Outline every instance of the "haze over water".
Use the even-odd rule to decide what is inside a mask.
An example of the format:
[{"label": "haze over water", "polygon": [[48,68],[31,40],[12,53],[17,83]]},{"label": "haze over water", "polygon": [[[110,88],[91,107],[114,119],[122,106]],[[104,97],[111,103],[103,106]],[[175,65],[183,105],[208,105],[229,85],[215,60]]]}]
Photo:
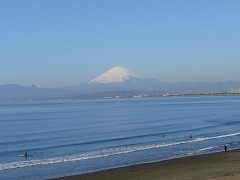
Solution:
[{"label": "haze over water", "polygon": [[[43,179],[82,173],[145,162],[159,161],[166,159],[219,151],[223,151],[223,147],[226,143],[229,149],[239,148],[239,140],[240,132],[238,127],[240,114],[238,108],[240,105],[240,97],[236,96],[225,96],[219,97],[207,96],[205,97],[185,97],[163,98],[106,100],[47,102],[5,103],[0,105],[0,177],[4,179],[14,179],[17,177],[21,179]],[[18,156],[27,151],[30,156],[26,158]],[[190,140],[190,133],[192,137]]]}]

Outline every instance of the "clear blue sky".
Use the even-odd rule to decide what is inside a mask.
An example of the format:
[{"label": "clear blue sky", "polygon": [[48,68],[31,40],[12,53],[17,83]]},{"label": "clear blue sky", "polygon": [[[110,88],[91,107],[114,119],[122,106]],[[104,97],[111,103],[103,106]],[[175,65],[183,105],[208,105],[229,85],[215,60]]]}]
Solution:
[{"label": "clear blue sky", "polygon": [[24,85],[34,84],[41,87],[58,87],[78,84],[93,78],[115,66],[124,66],[144,77],[157,79],[163,82],[178,82],[211,81],[209,82],[236,80],[240,82],[240,0],[234,0],[106,0],[40,0],[36,1],[30,0],[0,0],[0,84],[14,83]]}]

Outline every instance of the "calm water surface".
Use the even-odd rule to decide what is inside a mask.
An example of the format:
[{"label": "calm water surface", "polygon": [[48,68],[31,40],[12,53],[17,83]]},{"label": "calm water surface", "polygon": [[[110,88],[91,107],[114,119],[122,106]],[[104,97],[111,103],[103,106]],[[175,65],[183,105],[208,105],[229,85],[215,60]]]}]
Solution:
[{"label": "calm water surface", "polygon": [[[43,179],[69,175],[78,174],[134,164],[155,161],[192,155],[222,151],[225,144],[231,149],[239,148],[240,144],[240,110],[240,97],[236,96],[228,96],[216,97],[211,96],[207,97],[181,97],[146,99],[100,100],[57,102],[6,103],[0,104],[0,179]],[[21,156],[25,151],[30,155],[26,158]]]}]

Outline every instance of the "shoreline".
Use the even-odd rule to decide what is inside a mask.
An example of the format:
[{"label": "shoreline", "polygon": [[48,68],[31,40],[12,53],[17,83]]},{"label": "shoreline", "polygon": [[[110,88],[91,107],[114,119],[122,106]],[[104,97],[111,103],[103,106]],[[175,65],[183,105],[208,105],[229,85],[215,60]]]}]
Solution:
[{"label": "shoreline", "polygon": [[224,180],[228,179],[232,180],[236,179],[240,179],[240,149],[236,149],[234,150],[230,150],[226,152],[218,152],[207,154],[198,155],[179,158],[167,160],[156,162],[145,163],[133,165],[110,169],[85,174],[75,175],[57,178],[55,179],[62,180],[73,180],[77,179],[92,180],[119,179],[130,179],[128,180],[136,179],[140,179],[144,180],[149,179],[178,179],[182,180],[189,179],[220,179]]},{"label": "shoreline", "polygon": [[131,97],[126,96],[116,97],[104,98],[106,97],[90,98],[62,98],[44,99],[0,99],[0,103],[4,104],[7,103],[20,103],[39,102],[63,102],[80,101],[85,101],[94,100],[92,101],[99,100],[113,100],[134,99],[138,99],[157,98],[162,98],[181,97],[200,97],[209,96],[216,97],[221,96],[219,97],[230,96],[240,96],[240,93],[199,93],[200,94],[196,93],[190,93],[188,94],[171,94],[167,95],[163,94],[159,95],[154,95],[138,97],[130,96]]}]

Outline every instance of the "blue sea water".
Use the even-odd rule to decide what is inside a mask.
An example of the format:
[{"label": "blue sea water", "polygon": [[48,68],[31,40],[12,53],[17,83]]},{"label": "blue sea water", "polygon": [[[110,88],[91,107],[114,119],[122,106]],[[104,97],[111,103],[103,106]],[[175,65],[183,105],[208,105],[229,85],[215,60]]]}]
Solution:
[{"label": "blue sea water", "polygon": [[[112,168],[147,162],[159,161],[174,158],[214,152],[223,151],[225,143],[229,149],[235,149],[240,147],[240,113],[239,109],[240,105],[240,96],[200,96],[198,97],[182,97],[160,98],[103,100],[46,102],[4,103],[0,104],[0,179],[45,179],[97,171]],[[27,158],[19,156],[25,152],[29,154]]]}]

